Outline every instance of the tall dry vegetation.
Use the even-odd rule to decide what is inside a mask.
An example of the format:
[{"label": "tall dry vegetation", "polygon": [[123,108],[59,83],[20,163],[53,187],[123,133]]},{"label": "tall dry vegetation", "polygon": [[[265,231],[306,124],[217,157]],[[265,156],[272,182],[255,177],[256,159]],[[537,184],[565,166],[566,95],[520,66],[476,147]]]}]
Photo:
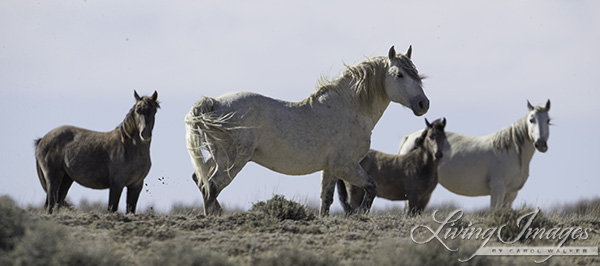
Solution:
[{"label": "tall dry vegetation", "polygon": [[[527,256],[495,257],[476,257],[465,263],[457,261],[473,253],[482,242],[457,238],[445,243],[460,250],[452,253],[435,240],[423,245],[415,244],[410,238],[410,230],[417,225],[439,226],[431,217],[433,209],[440,209],[437,218],[448,216],[457,207],[449,206],[439,208],[433,207],[421,216],[409,217],[397,210],[375,212],[370,216],[357,216],[345,217],[340,214],[325,218],[317,218],[313,209],[276,195],[272,200],[257,203],[247,212],[237,211],[218,217],[204,217],[198,208],[179,206],[170,214],[142,213],[137,215],[109,214],[100,212],[90,203],[49,216],[39,209],[23,210],[8,197],[0,197],[0,265],[364,265],[531,265],[536,257]],[[565,245],[598,246],[600,241],[598,230],[600,226],[600,200],[592,200],[559,207],[555,212],[538,214],[535,226],[570,226],[593,227],[589,239],[573,241]],[[490,227],[514,223],[514,219],[534,209],[521,208],[514,210],[502,210],[495,212],[480,211],[466,214],[452,226]],[[600,263],[599,257],[554,256],[543,265],[591,265]],[[538,240],[516,243],[523,245],[549,245],[555,242]],[[506,231],[512,234],[519,228],[507,226]],[[426,237],[428,232],[419,232],[416,237]]]}]

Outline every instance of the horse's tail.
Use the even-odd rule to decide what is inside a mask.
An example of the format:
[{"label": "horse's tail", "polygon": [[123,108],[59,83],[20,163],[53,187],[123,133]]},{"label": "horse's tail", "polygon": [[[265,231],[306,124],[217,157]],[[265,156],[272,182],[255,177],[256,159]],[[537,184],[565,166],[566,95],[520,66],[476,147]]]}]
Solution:
[{"label": "horse's tail", "polygon": [[38,177],[42,186],[45,192],[46,191],[47,193],[47,187],[45,178],[42,170],[41,169],[38,158],[37,157],[37,151],[39,147],[39,145],[42,139],[40,138],[39,138],[34,141],[34,145],[36,157],[36,166]]},{"label": "horse's tail", "polygon": [[343,208],[346,214],[350,214],[352,210],[348,201],[348,192],[345,183],[342,179],[338,179],[337,184],[338,193],[338,197]]},{"label": "horse's tail", "polygon": [[193,105],[191,109],[185,118],[186,130],[186,144],[191,157],[195,172],[201,175],[197,178],[203,177],[207,179],[213,176],[221,164],[227,170],[231,169],[235,160],[237,153],[235,149],[235,144],[228,131],[234,128],[231,124],[229,120],[235,114],[229,113],[220,116],[216,110],[216,102],[214,98],[204,97]]},{"label": "horse's tail", "polygon": [[[39,161],[37,157],[37,151],[39,147],[40,141],[41,143],[42,138],[39,138],[34,141],[34,145],[36,157],[36,166],[38,177],[40,181],[42,187],[45,192],[47,192],[47,186],[45,177],[43,172],[40,166]],[[45,207],[47,207],[48,203],[47,198],[46,196]]]}]

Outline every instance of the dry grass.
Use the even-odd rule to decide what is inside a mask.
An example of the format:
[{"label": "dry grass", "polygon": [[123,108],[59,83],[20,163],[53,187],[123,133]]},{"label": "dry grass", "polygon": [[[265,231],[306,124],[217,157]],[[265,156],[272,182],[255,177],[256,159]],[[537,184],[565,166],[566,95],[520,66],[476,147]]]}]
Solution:
[{"label": "dry grass", "polygon": [[[421,216],[407,217],[399,209],[375,213],[370,216],[345,217],[341,214],[323,218],[315,217],[315,210],[277,196],[266,202],[259,202],[248,212],[236,211],[217,217],[204,217],[200,209],[178,205],[170,214],[157,214],[151,211],[135,215],[125,215],[121,213],[108,214],[88,203],[84,211],[79,207],[49,216],[39,209],[20,209],[10,198],[0,197],[0,265],[243,265],[492,265],[531,265],[536,256],[476,257],[462,264],[458,259],[468,257],[482,242],[471,239],[453,239],[446,243],[451,247],[460,249],[456,252],[450,252],[435,239],[425,244],[416,244],[411,239],[411,229],[418,225],[439,226],[431,217],[434,207]],[[594,200],[561,207],[550,213],[540,213],[534,221],[536,226],[577,226],[594,228],[588,238],[570,241],[564,245],[599,246],[599,200]],[[453,227],[492,227],[514,222],[517,217],[534,209],[522,208],[515,210],[503,210],[496,212],[481,211],[465,214]],[[600,257],[555,256],[542,265],[591,265],[600,263]],[[517,244],[552,245],[557,241],[536,240]],[[436,216],[440,218],[446,217],[456,208],[445,206]],[[507,227],[507,234],[514,234],[519,229]],[[425,237],[427,232],[419,232],[415,237]]]}]

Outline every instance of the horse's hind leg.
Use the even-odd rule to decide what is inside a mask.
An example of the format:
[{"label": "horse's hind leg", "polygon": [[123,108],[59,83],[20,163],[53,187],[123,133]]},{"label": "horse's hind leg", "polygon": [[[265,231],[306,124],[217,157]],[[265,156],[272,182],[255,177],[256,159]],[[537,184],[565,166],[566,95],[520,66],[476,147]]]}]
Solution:
[{"label": "horse's hind leg", "polygon": [[198,181],[198,185],[203,195],[204,205],[204,209],[205,215],[219,215],[222,213],[222,209],[217,199],[217,197],[224,188],[229,185],[242,168],[244,167],[247,161],[244,162],[238,162],[230,169],[228,171],[217,168],[213,176],[206,180],[205,181],[205,177],[201,177]]},{"label": "horse's hind leg", "polygon": [[59,208],[60,206],[59,202],[60,198],[60,189],[65,175],[64,171],[60,170],[52,170],[44,169],[44,176],[46,180],[47,191],[47,200],[46,198],[47,206],[47,213],[51,215],[55,207]]},{"label": "horse's hind leg", "polygon": [[323,169],[322,173],[321,190],[321,196],[320,194],[321,201],[320,216],[323,217],[328,216],[330,207],[333,202],[335,187],[335,185],[338,180],[339,179],[328,171]]},{"label": "horse's hind leg", "polygon": [[58,204],[59,208],[62,207],[70,207],[70,205],[66,203],[65,199],[68,192],[73,182],[73,181],[69,176],[65,174],[62,179],[58,193]]},{"label": "horse's hind leg", "polygon": [[[372,179],[362,167],[359,163],[353,163],[349,164],[341,164],[336,167],[330,169],[331,174],[348,182],[363,189],[365,192],[362,202],[359,208],[359,212],[364,214],[368,213],[375,198],[377,194],[377,186],[376,182]],[[324,205],[323,207],[324,202],[322,200],[322,212]],[[322,187],[322,192],[327,188]]]}]

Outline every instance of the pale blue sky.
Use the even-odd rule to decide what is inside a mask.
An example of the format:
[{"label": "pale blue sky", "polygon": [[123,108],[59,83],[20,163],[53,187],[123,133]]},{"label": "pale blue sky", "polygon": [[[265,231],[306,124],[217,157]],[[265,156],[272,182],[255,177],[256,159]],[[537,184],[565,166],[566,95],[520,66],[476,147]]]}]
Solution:
[{"label": "pale blue sky", "polygon": [[[0,142],[0,194],[8,194],[21,204],[42,204],[45,197],[35,170],[33,141],[59,125],[68,124],[107,132],[119,124],[134,102],[133,89],[146,96],[157,90],[163,107],[157,115],[151,151],[153,166],[146,180],[147,185],[140,197],[139,207],[153,206],[166,211],[173,203],[200,204],[201,195],[190,178],[192,167],[185,147],[183,118],[193,103],[202,96],[215,96],[232,91],[252,91],[287,100],[300,100],[313,92],[320,75],[335,77],[343,70],[343,64],[357,63],[369,56],[385,55],[392,44],[403,53],[412,43],[414,65],[429,78],[423,82],[432,107],[425,117],[435,119],[444,116],[448,119],[448,130],[474,135],[486,135],[509,125],[526,114],[526,100],[539,105],[551,98],[553,122],[547,154],[534,154],[529,179],[517,197],[514,206],[525,204],[545,208],[599,196],[600,179],[597,170],[599,144],[597,138],[600,111],[596,78],[600,69],[600,3],[592,1],[499,1],[495,3],[474,1],[300,1],[291,4],[280,1],[64,1],[51,3],[44,1],[0,1],[0,123],[2,127]],[[303,203],[319,204],[320,173],[304,176],[285,176],[250,163],[218,198],[224,206],[248,208],[254,203],[279,193]],[[414,116],[410,110],[392,103],[372,133],[372,148],[395,154],[401,137],[424,127],[423,118]],[[467,209],[489,206],[489,197],[466,197],[453,194],[438,186],[432,197],[431,203],[452,202]],[[107,202],[108,190],[96,191],[73,184],[68,197],[75,204],[82,199]],[[405,203],[376,199],[375,208],[401,206]],[[333,208],[340,210],[337,196]]]}]

